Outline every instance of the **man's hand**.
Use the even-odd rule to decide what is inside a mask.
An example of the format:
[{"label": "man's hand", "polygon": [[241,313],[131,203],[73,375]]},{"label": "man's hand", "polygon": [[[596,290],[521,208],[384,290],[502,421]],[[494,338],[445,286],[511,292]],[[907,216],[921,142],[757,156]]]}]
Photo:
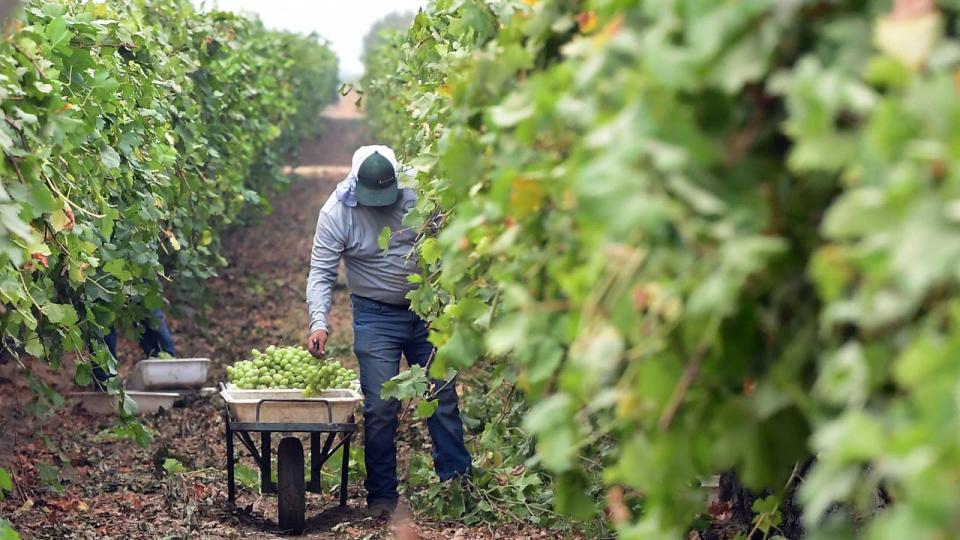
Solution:
[{"label": "man's hand", "polygon": [[325,345],[328,334],[326,330],[317,330],[310,335],[307,341],[307,349],[314,357],[320,359],[324,357],[326,353],[325,350]]}]

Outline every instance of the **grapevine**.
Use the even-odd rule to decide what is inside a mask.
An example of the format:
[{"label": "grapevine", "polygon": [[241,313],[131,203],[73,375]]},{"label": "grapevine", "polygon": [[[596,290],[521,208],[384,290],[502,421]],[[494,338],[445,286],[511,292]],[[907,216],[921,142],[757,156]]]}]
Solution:
[{"label": "grapevine", "polygon": [[[526,1],[436,0],[404,31],[366,57],[365,104],[374,131],[387,136],[417,173],[420,198],[410,226],[441,222],[439,234],[425,234],[417,248],[424,270],[411,301],[430,322],[437,355],[431,373],[437,377],[448,369],[499,369],[530,405],[521,427],[537,438],[533,461],[552,477],[556,508],[579,519],[605,515],[624,538],[684,537],[707,506],[697,479],[732,469],[751,490],[774,490],[756,509],[755,531],[773,535],[780,505],[797,488],[807,534],[884,538],[933,537],[951,532],[960,507],[952,494],[960,467],[956,434],[957,343],[957,219],[958,51],[957,2],[693,2],[532,0]],[[816,460],[800,481],[795,472],[815,455]],[[877,508],[878,491],[895,503]]]},{"label": "grapevine", "polygon": [[[243,216],[244,209],[266,206],[264,195],[287,183],[279,168],[292,158],[301,138],[313,131],[320,109],[335,97],[336,59],[330,49],[316,38],[266,30],[261,23],[224,12],[197,12],[187,0],[132,2],[27,2],[20,17],[9,22],[8,36],[0,46],[0,146],[4,158],[0,164],[0,328],[5,356],[18,360],[37,389],[44,385],[32,375],[36,358],[58,369],[65,359],[79,386],[91,383],[94,362],[113,374],[117,365],[100,340],[113,327],[130,328],[150,311],[164,306],[164,289],[187,292],[225,263],[219,253],[220,233]],[[41,401],[56,405],[63,400],[48,388],[37,394]]]}]

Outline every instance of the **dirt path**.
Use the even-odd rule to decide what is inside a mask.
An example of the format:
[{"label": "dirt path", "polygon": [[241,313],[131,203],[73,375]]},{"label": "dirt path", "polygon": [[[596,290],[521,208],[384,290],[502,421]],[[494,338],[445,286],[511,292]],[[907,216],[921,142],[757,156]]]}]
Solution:
[{"label": "dirt path", "polygon": [[[259,495],[256,481],[240,490],[237,512],[226,510],[225,445],[219,398],[205,398],[142,420],[153,437],[147,451],[111,432],[114,423],[69,408],[37,424],[18,414],[18,424],[3,426],[9,452],[2,462],[15,478],[15,493],[0,504],[0,516],[9,519],[25,538],[276,538],[276,497]],[[224,252],[231,265],[205,285],[206,305],[177,304],[170,323],[181,355],[213,358],[209,383],[224,380],[224,366],[246,356],[251,349],[274,344],[300,344],[308,327],[303,296],[316,215],[323,203],[348,170],[355,146],[370,142],[351,100],[346,99],[326,112],[324,136],[304,144],[297,172],[302,178],[272,200],[273,213],[250,226],[235,231],[225,239]],[[307,496],[308,538],[384,538],[393,536],[391,524],[364,516],[360,473],[351,477],[349,510],[340,512],[335,506],[336,477],[324,478],[325,494]],[[337,291],[331,316],[331,350],[346,364],[354,366],[348,297],[342,285]],[[516,527],[469,529],[419,522],[415,527],[422,538],[503,538],[542,537],[540,533],[520,534]],[[422,434],[406,429],[401,448],[424,448]],[[137,347],[128,340],[121,343],[121,356],[127,366],[137,357]],[[252,475],[255,463],[238,444],[241,466]],[[172,475],[163,468],[170,458],[182,464],[184,472]],[[360,466],[359,454],[351,465]]]}]

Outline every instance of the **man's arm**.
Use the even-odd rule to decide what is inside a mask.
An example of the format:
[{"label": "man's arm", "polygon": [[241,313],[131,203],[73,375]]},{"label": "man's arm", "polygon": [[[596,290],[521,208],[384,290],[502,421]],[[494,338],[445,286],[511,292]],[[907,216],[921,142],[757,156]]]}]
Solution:
[{"label": "man's arm", "polygon": [[[328,328],[327,318],[332,300],[334,286],[336,282],[340,259],[345,245],[345,240],[343,224],[337,222],[335,203],[328,202],[321,211],[318,220],[311,253],[311,261],[306,290],[306,300],[310,324],[311,335],[308,344],[308,349],[316,356],[322,356]],[[321,343],[316,348],[313,340],[320,339]]]}]

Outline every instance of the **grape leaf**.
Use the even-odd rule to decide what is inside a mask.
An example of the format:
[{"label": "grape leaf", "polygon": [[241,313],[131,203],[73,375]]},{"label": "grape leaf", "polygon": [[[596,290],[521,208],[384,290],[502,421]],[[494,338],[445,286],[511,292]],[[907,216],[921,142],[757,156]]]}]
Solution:
[{"label": "grape leaf", "polygon": [[418,418],[426,419],[432,416],[436,410],[439,404],[438,400],[421,400],[417,405],[416,413]]},{"label": "grape leaf", "polygon": [[108,146],[101,149],[101,161],[107,169],[117,169],[120,165],[120,156],[114,148]]},{"label": "grape leaf", "polygon": [[392,233],[390,227],[384,227],[380,232],[378,236],[378,245],[382,251],[386,254],[389,248],[389,244],[391,237]]},{"label": "grape leaf", "polygon": [[427,390],[428,384],[427,372],[424,368],[418,365],[413,365],[407,370],[400,373],[383,384],[381,391],[381,398],[385,399],[389,399],[393,398],[401,400],[409,399],[421,395]]}]

